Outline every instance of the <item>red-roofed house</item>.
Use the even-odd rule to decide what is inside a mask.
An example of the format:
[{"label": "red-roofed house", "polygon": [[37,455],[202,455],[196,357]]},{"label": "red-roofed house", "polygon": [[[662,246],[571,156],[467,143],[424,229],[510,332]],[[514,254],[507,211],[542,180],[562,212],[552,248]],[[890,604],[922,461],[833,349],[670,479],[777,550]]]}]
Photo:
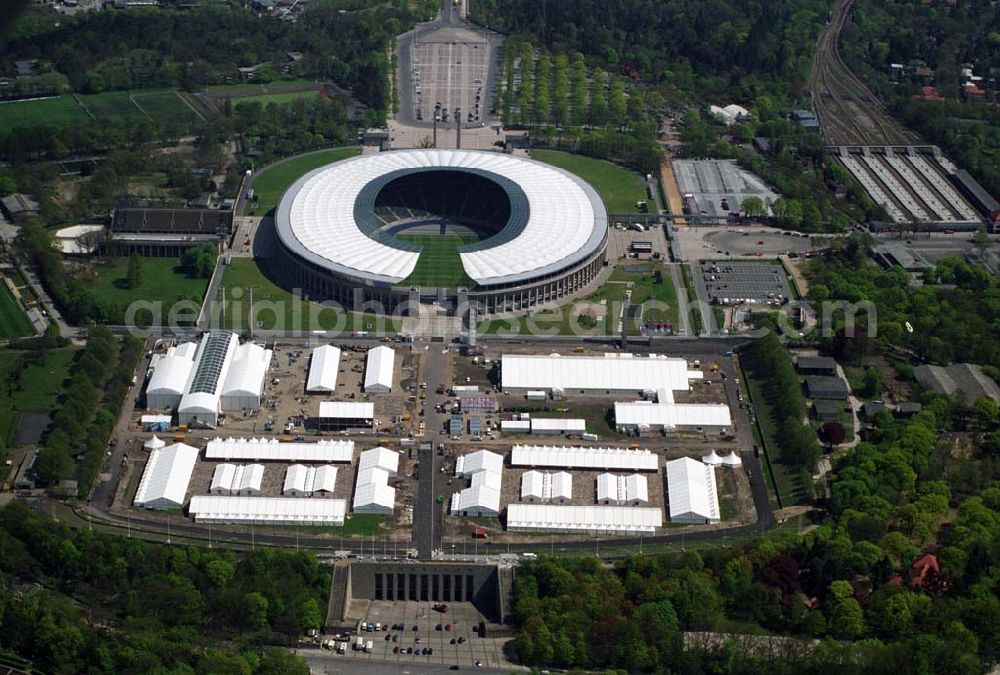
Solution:
[{"label": "red-roofed house", "polygon": [[945,101],[944,97],[940,95],[935,86],[926,85],[921,88],[922,94],[912,96],[913,100],[934,101]]}]

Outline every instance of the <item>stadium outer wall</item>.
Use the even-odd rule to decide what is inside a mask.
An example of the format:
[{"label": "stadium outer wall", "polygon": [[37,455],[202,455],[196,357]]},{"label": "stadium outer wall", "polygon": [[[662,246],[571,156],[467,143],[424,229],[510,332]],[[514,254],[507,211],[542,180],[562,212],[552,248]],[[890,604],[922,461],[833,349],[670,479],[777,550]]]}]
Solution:
[{"label": "stadium outer wall", "polygon": [[367,279],[338,275],[329,270],[315,265],[279,244],[277,248],[280,254],[277,269],[292,288],[300,289],[305,298],[315,301],[334,301],[348,310],[384,314],[413,315],[417,313],[416,305],[422,301],[435,300],[451,304],[453,308],[474,307],[478,315],[490,315],[527,310],[545,304],[549,304],[580,291],[594,281],[607,262],[607,235],[590,256],[571,267],[520,283],[489,286],[479,286],[469,289],[423,289],[416,287],[380,285]]}]

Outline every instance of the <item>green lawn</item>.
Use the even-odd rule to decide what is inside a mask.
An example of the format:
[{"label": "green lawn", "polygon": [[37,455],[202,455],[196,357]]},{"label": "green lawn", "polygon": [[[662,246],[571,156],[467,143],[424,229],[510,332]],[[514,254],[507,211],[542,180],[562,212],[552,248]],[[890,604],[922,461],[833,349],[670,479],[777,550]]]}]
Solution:
[{"label": "green lawn", "polygon": [[312,170],[327,164],[360,154],[360,147],[351,146],[317,151],[286,159],[262,169],[254,179],[253,186],[256,198],[255,203],[249,207],[249,213],[265,214],[275,207],[285,191],[298,178]]},{"label": "green lawn", "polygon": [[114,91],[79,97],[88,111],[100,121],[117,122],[143,117],[143,112],[130,100],[128,91]]},{"label": "green lawn", "polygon": [[222,85],[213,85],[205,88],[202,93],[215,97],[219,97],[235,99],[297,91],[309,90],[316,91],[319,85],[316,81],[300,80],[280,80],[264,84],[245,83]]},{"label": "green lawn", "polygon": [[389,318],[351,312],[338,312],[314,302],[304,301],[287,290],[278,286],[264,275],[254,260],[249,258],[233,258],[230,264],[225,267],[222,283],[226,290],[226,302],[225,327],[234,330],[247,330],[249,305],[247,289],[253,287],[255,328],[261,330],[324,330],[385,332],[394,333],[399,331],[399,321]]},{"label": "green lawn", "polygon": [[233,103],[237,106],[249,103],[258,103],[265,106],[271,103],[282,104],[291,102],[298,99],[312,99],[317,98],[321,95],[318,90],[301,91],[271,94],[265,94],[235,98]]},{"label": "green lawn", "polygon": [[10,339],[31,336],[35,334],[31,324],[18,302],[5,283],[0,283],[0,339]]},{"label": "green lawn", "polygon": [[86,123],[90,119],[72,96],[68,95],[36,100],[0,102],[0,129],[12,129],[20,127],[31,127],[43,124],[57,126]]},{"label": "green lawn", "polygon": [[155,119],[180,118],[193,122],[201,118],[200,111],[196,112],[186,99],[182,98],[181,94],[174,90],[151,90],[147,91],[131,91],[132,98],[144,112]]},{"label": "green lawn", "polygon": [[471,235],[412,235],[402,234],[397,236],[398,239],[418,244],[423,247],[413,273],[400,283],[403,285],[416,285],[431,288],[443,287],[452,288],[462,286],[473,287],[474,283],[464,270],[458,250],[459,246],[478,241],[478,237]]},{"label": "green lawn", "polygon": [[100,302],[117,302],[124,307],[138,300],[144,300],[164,303],[162,315],[165,320],[171,304],[181,300],[193,300],[200,306],[208,283],[208,279],[191,276],[186,269],[181,267],[177,258],[143,258],[141,266],[142,281],[137,288],[127,288],[127,259],[117,259],[95,267],[96,281],[90,290],[94,297]]},{"label": "green lawn", "polygon": [[[671,321],[676,329],[679,325],[677,293],[674,287],[672,277],[667,269],[662,266],[633,265],[627,266],[628,270],[621,268],[616,269],[611,276],[611,281],[632,283],[632,295],[629,301],[633,304],[643,304],[648,306],[643,309],[642,321]],[[661,283],[655,283],[655,273],[657,269],[661,272]],[[663,307],[648,307],[653,302],[663,303]]]},{"label": "green lawn", "polygon": [[564,169],[587,181],[601,195],[609,212],[636,212],[636,201],[647,199],[644,183],[638,174],[607,161],[559,151],[538,149],[532,151],[531,156],[535,159]]},{"label": "green lawn", "polygon": [[53,409],[62,390],[76,351],[71,348],[33,352],[8,351],[0,352],[0,396],[0,437],[9,444],[16,429],[19,412],[47,412]]}]

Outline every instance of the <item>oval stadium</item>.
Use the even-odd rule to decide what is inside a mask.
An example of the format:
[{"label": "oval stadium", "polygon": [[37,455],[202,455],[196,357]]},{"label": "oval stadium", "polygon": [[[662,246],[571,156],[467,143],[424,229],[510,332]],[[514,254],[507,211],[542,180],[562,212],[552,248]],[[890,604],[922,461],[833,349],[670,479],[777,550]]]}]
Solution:
[{"label": "oval stadium", "polygon": [[529,159],[488,151],[419,149],[381,152],[332,163],[302,176],[285,192],[276,210],[275,225],[281,256],[280,274],[312,300],[335,300],[350,309],[391,313],[414,302],[436,302],[452,311],[468,303],[485,315],[522,310],[575,293],[591,282],[606,263],[608,218],[602,199],[588,183],[561,169]]}]

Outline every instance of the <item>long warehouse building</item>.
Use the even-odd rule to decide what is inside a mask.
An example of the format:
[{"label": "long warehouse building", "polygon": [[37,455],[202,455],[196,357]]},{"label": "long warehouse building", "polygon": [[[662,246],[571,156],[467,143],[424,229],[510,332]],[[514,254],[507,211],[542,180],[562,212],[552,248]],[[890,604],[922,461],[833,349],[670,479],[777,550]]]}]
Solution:
[{"label": "long warehouse building", "polygon": [[514,445],[511,454],[511,465],[538,468],[573,468],[595,470],[656,471],[658,467],[658,460],[655,454],[647,450],[634,450],[623,448],[586,447],[576,446]]},{"label": "long warehouse building", "polygon": [[507,508],[507,528],[512,531],[531,532],[562,532],[586,534],[647,534],[656,532],[663,525],[663,514],[661,508],[645,507],[598,506],[586,506],[547,504],[509,504]]},{"label": "long warehouse building", "polygon": [[211,496],[197,495],[192,497],[189,507],[189,512],[196,522],[271,525],[340,526],[344,524],[346,512],[346,502],[342,499],[302,499],[294,497],[273,497]]},{"label": "long warehouse building", "polygon": [[206,448],[206,460],[241,461],[305,462],[326,463],[349,463],[353,460],[354,448],[354,441],[346,440],[325,440],[312,443],[298,442],[283,442],[273,438],[216,438],[209,441]]}]

